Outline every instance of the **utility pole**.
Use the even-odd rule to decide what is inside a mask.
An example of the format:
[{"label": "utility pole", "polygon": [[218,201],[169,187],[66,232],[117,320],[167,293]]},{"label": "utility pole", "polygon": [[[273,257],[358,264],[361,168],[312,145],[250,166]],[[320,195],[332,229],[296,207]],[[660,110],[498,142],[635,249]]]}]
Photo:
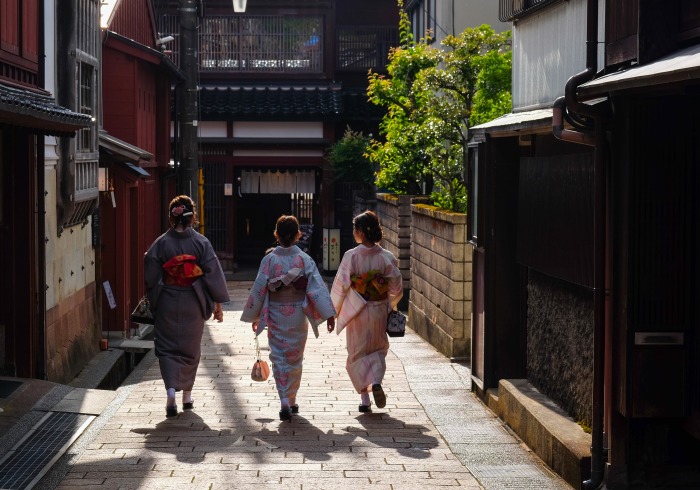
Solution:
[{"label": "utility pole", "polygon": [[185,78],[180,97],[178,97],[177,120],[179,124],[181,136],[179,162],[180,166],[177,185],[179,193],[188,195],[197,201],[198,195],[198,181],[199,155],[197,138],[198,114],[198,23],[197,6],[198,0],[179,0],[180,44],[180,66]]}]

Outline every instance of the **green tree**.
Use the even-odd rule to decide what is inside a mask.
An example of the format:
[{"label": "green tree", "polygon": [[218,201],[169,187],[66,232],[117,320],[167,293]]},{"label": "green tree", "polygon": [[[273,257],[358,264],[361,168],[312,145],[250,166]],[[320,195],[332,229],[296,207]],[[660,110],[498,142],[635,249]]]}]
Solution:
[{"label": "green tree", "polygon": [[374,166],[367,156],[367,152],[371,142],[371,137],[364,135],[360,132],[353,132],[350,127],[347,127],[343,137],[332,145],[327,154],[327,158],[334,171],[335,181],[350,182],[361,182],[372,185],[375,179]]},{"label": "green tree", "polygon": [[388,109],[380,127],[384,142],[373,140],[368,157],[379,166],[376,185],[398,193],[416,193],[424,184],[434,182],[434,190],[426,186],[433,203],[443,208],[461,212],[466,211],[466,188],[463,177],[469,124],[490,120],[510,111],[510,69],[511,65],[510,32],[499,34],[487,25],[467,29],[458,36],[448,36],[442,42],[442,49],[431,47],[427,37],[417,42],[412,38],[410,22],[403,8],[403,1],[399,0],[401,46],[390,52],[386,77],[370,72],[368,94],[371,101]]}]

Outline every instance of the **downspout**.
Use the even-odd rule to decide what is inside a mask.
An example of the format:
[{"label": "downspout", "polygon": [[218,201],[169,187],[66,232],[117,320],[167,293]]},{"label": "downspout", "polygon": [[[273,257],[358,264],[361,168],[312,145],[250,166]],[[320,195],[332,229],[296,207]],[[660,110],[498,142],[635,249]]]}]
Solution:
[{"label": "downspout", "polygon": [[[554,136],[565,141],[594,146],[594,269],[593,279],[594,301],[593,349],[592,430],[591,461],[591,478],[583,482],[583,490],[593,490],[599,488],[604,477],[604,414],[605,324],[606,218],[607,172],[605,157],[605,134],[604,123],[607,107],[602,107],[583,104],[578,100],[577,91],[578,87],[595,76],[597,64],[598,0],[587,0],[586,53],[586,69],[567,80],[565,88],[565,96],[554,102],[552,124]],[[567,108],[574,114],[580,114],[594,120],[594,132],[564,129],[563,122]]]}]

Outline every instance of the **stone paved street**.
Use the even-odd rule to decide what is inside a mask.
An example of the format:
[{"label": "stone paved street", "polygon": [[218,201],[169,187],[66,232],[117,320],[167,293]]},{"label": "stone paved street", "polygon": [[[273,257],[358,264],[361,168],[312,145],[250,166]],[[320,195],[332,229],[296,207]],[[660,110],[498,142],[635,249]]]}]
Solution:
[{"label": "stone paved street", "polygon": [[[301,412],[290,422],[278,421],[279,403],[272,378],[259,384],[249,378],[254,356],[254,338],[249,325],[238,321],[251,282],[229,282],[233,301],[226,306],[224,323],[208,322],[203,341],[203,353],[194,392],[195,410],[166,420],[164,390],[155,358],[151,351],[118,391],[115,401],[99,416],[39,486],[66,489],[168,488],[175,489],[273,488],[319,490],[371,488],[400,490],[430,487],[561,489],[571,488],[543,465],[468,389],[469,368],[451,362],[410,331],[403,339],[392,339],[384,387],[387,394],[387,407],[364,415],[357,411],[359,400],[345,372],[345,337],[323,331],[317,340],[311,333],[307,344],[302,384],[298,400]],[[263,344],[263,357],[267,359],[267,346]]]}]

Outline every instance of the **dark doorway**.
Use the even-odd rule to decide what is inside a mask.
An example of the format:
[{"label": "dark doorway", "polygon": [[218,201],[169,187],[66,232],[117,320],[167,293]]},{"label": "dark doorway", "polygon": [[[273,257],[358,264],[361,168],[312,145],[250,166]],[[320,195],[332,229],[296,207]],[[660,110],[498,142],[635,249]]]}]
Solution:
[{"label": "dark doorway", "polygon": [[292,203],[291,194],[245,194],[238,202],[236,212],[236,259],[239,268],[252,265],[257,266],[264,255],[266,249],[275,245],[275,240],[273,236],[276,220],[283,214],[292,214]]}]

